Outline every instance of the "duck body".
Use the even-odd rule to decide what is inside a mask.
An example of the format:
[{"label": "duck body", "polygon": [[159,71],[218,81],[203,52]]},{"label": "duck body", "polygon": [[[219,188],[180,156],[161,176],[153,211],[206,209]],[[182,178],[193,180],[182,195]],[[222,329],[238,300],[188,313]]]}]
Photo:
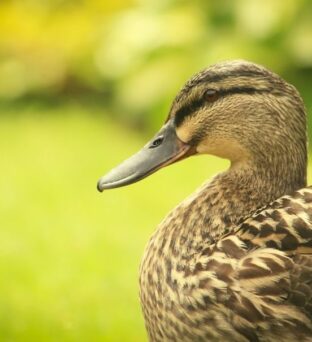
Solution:
[{"label": "duck body", "polygon": [[[243,221],[237,216],[232,223],[224,214],[231,201],[225,204],[219,192],[219,200],[213,184],[207,183],[196,193],[173,210],[160,225],[147,246],[143,259],[140,272],[141,301],[150,341],[278,341],[312,340],[312,257],[298,251],[311,251],[312,232],[309,228],[312,220],[312,189],[308,187],[295,192],[292,196],[284,196],[273,202],[262,210],[254,211],[253,215],[248,212],[248,218]],[[209,225],[223,226],[225,234],[212,237],[201,227]],[[210,216],[206,209],[217,204],[222,200],[220,221]],[[235,224],[235,231],[229,232]]]},{"label": "duck body", "polygon": [[306,185],[307,154],[306,117],[304,105],[297,90],[275,74],[256,64],[244,61],[231,61],[214,65],[191,78],[181,90],[174,101],[165,124],[156,136],[136,154],[114,169],[99,181],[98,187],[100,191],[133,183],[172,163],[194,154],[213,154],[231,161],[230,168],[206,183],[174,209],[159,225],[146,247],[140,269],[140,297],[149,340],[153,342],[169,341],[190,342],[205,341],[264,342],[300,340],[304,342],[312,341],[312,188]]}]

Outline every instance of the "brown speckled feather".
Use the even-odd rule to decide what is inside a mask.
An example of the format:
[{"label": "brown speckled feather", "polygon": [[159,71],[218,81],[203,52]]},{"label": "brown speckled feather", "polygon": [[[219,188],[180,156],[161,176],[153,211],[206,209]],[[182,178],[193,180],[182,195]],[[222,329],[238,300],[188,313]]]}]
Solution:
[{"label": "brown speckled feather", "polygon": [[[146,316],[153,316],[152,321],[148,321],[148,329],[154,329],[150,332],[151,340],[190,341],[220,341],[226,339],[233,341],[274,341],[282,337],[284,341],[293,341],[299,338],[304,341],[309,341],[312,334],[312,248],[312,200],[312,188],[305,188],[289,196],[284,196],[248,218],[237,227],[235,232],[227,234],[217,242],[204,247],[184,258],[180,263],[176,263],[174,258],[166,260],[164,266],[157,262],[155,275],[150,275],[149,284],[157,282],[158,288],[155,293],[155,298],[150,298],[151,313],[146,306]],[[158,296],[168,297],[164,303],[159,302]],[[149,302],[142,292],[142,301]],[[171,321],[169,325],[163,324],[165,320]],[[142,282],[141,287],[149,286]]]},{"label": "brown speckled feather", "polygon": [[[290,196],[283,196],[249,218],[240,225],[233,235],[226,237],[234,240],[239,239],[239,244],[243,243],[243,249],[250,252],[240,260],[235,276],[244,292],[248,289],[248,297],[251,302],[262,308],[269,306],[270,311],[264,315],[260,308],[259,314],[252,315],[246,306],[242,308],[248,314],[246,319],[251,321],[251,317],[257,317],[260,321],[267,322],[267,330],[273,330],[272,318],[283,325],[283,333],[278,333],[282,337],[287,327],[291,331],[287,333],[288,337],[293,330],[300,332],[292,338],[305,338],[311,334],[312,305],[312,188],[308,187],[295,192]],[[219,243],[224,244],[222,239]]]}]

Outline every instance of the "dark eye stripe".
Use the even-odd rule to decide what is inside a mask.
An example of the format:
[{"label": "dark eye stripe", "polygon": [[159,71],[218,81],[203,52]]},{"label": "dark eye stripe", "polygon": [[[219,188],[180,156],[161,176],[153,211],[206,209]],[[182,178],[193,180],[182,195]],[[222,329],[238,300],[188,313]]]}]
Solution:
[{"label": "dark eye stripe", "polygon": [[[208,100],[207,102],[204,97],[194,100],[190,103],[182,107],[177,111],[174,119],[175,123],[176,126],[180,126],[186,117],[192,114],[197,111],[200,107],[207,105],[205,104],[210,105],[209,104]],[[258,89],[250,87],[232,87],[232,88],[221,90],[218,91],[219,96],[216,102],[220,99],[233,94],[253,94],[257,93],[258,94],[267,93],[271,92],[271,89]]]},{"label": "dark eye stripe", "polygon": [[185,106],[181,107],[176,113],[174,120],[175,121],[175,125],[178,126],[184,121],[185,117],[190,115],[195,112],[201,107],[206,103],[204,102],[206,102],[204,98],[200,98],[200,99],[195,100]]}]

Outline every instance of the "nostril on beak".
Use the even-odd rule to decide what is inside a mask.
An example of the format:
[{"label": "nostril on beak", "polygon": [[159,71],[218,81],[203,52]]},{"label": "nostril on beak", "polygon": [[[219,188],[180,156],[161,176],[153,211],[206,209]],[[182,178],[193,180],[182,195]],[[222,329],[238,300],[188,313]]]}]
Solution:
[{"label": "nostril on beak", "polygon": [[154,148],[159,146],[163,142],[164,138],[163,136],[160,136],[156,138],[149,147],[150,148]]}]

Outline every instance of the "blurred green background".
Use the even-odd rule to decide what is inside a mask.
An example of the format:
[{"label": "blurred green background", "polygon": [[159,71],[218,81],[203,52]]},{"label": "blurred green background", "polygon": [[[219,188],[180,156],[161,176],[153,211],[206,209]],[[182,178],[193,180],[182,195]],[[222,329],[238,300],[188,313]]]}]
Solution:
[{"label": "blurred green background", "polygon": [[308,0],[239,0],[235,1],[121,0],[1,0],[0,5],[0,145],[1,166],[0,189],[0,341],[145,341],[146,337],[138,299],[138,268],[144,246],[156,225],[169,210],[209,177],[227,166],[228,162],[211,157],[194,158],[172,166],[133,186],[99,194],[96,190],[97,179],[110,168],[142,146],[164,121],[173,96],[191,75],[209,64],[225,59],[244,58],[266,65],[298,87],[311,114],[312,106],[312,2]]}]

